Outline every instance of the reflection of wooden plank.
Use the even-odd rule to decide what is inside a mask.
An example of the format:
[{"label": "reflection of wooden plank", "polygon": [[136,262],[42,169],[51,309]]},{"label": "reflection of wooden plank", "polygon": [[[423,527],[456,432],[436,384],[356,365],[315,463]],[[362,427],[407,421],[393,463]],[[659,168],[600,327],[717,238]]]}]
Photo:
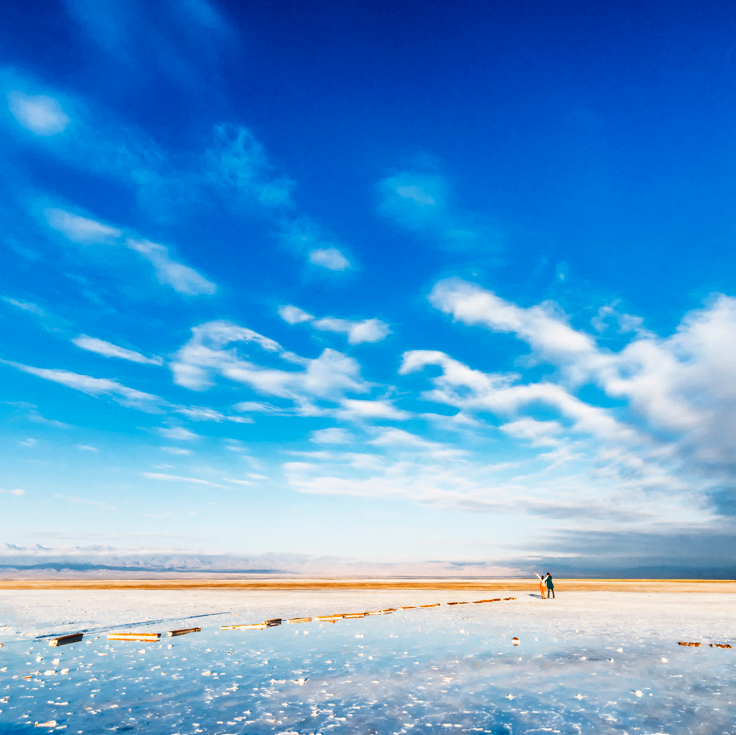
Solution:
[{"label": "reflection of wooden plank", "polygon": [[429,608],[436,607],[440,606],[440,603],[434,603],[436,604],[431,604],[421,605],[420,608]]},{"label": "reflection of wooden plank", "polygon": [[173,630],[166,633],[167,637],[171,637],[183,635],[197,632],[201,632],[201,627],[194,627],[196,628],[182,629]]},{"label": "reflection of wooden plank", "polygon": [[83,638],[83,633],[78,633],[76,634],[72,634],[61,636],[49,641],[49,646],[54,647],[61,646],[81,641]]},{"label": "reflection of wooden plank", "polygon": [[288,619],[288,623],[292,624],[293,623],[302,623],[311,622],[313,618],[309,617],[306,617],[302,618],[296,618]]},{"label": "reflection of wooden plank", "polygon": [[109,633],[107,636],[107,640],[136,641],[146,641],[150,642],[159,640],[161,635],[160,633]]}]

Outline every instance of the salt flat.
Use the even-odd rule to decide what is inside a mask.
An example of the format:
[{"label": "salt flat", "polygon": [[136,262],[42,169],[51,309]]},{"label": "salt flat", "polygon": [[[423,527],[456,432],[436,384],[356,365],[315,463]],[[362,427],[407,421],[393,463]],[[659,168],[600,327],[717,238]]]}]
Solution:
[{"label": "salt flat", "polygon": [[[50,728],[82,733],[109,731],[219,733],[411,732],[415,728],[504,733],[541,732],[734,733],[736,668],[735,649],[709,648],[708,643],[736,644],[736,596],[731,592],[680,593],[676,583],[651,584],[652,592],[570,590],[560,583],[557,600],[541,601],[532,582],[524,589],[467,590],[449,589],[43,589],[0,590],[0,656],[0,701],[2,732],[24,731],[30,722],[55,722]],[[256,622],[271,618],[306,617],[434,603],[442,605],[335,623],[314,622],[256,631],[220,631],[220,625]],[[108,630],[164,631],[197,625],[203,632],[150,644],[105,641]],[[85,631],[83,643],[50,649],[42,636]],[[446,602],[469,601],[490,597],[517,597],[510,601],[448,606]],[[702,648],[682,648],[677,641],[701,641]]]}]

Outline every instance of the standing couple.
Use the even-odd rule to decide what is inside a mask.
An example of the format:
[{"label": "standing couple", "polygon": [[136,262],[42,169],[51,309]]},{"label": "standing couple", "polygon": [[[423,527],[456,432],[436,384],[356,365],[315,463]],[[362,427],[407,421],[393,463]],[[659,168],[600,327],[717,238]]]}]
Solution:
[{"label": "standing couple", "polygon": [[535,574],[538,578],[540,583],[540,594],[543,600],[545,597],[545,591],[547,592],[546,597],[549,598],[555,599],[554,584],[550,573],[548,572],[544,577],[535,572]]}]

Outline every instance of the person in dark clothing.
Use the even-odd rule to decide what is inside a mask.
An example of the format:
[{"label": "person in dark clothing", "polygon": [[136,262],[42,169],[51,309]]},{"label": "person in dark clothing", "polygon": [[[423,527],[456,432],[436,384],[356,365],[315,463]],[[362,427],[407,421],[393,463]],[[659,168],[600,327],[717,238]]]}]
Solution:
[{"label": "person in dark clothing", "polygon": [[547,589],[547,599],[555,599],[554,584],[550,573],[548,572],[545,578],[545,585]]}]

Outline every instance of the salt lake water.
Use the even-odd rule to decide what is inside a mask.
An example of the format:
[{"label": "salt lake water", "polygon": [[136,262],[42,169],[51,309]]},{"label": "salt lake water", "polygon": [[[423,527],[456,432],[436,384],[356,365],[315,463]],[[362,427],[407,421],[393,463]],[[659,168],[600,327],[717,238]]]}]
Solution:
[{"label": "salt lake water", "polygon": [[664,634],[629,627],[624,619],[616,627],[576,629],[559,616],[529,618],[513,610],[514,602],[401,611],[359,619],[282,625],[264,630],[222,631],[205,618],[179,620],[177,625],[148,625],[145,629],[162,630],[201,624],[202,632],[151,643],[107,641],[104,632],[86,634],[83,642],[53,649],[45,639],[9,632],[0,653],[0,733],[38,732],[33,723],[55,723],[44,729],[72,733],[134,732],[157,733],[380,733],[480,732],[491,733],[736,733],[736,656],[733,649],[681,647],[668,629]]}]

